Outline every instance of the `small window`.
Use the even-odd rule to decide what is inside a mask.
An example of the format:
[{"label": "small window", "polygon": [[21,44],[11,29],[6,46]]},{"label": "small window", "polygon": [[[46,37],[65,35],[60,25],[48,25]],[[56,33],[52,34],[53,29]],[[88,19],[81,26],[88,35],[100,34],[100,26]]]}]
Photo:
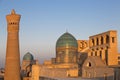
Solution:
[{"label": "small window", "polygon": [[116,42],[115,41],[115,37],[112,37],[112,43]]},{"label": "small window", "polygon": [[88,62],[87,65],[87,67],[91,67],[92,66],[90,62]]},{"label": "small window", "polygon": [[89,67],[91,67],[91,63],[89,61]]},{"label": "small window", "polygon": [[110,36],[106,35],[106,42],[108,45],[109,41],[109,37]]}]

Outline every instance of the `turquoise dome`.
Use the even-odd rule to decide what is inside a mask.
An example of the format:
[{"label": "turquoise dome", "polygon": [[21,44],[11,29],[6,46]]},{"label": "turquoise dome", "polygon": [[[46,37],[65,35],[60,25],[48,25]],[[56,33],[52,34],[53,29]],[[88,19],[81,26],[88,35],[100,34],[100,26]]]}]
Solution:
[{"label": "turquoise dome", "polygon": [[78,46],[77,41],[74,36],[67,32],[65,33],[61,36],[60,37],[57,41],[56,44],[56,48],[60,47],[64,47],[68,46],[69,47],[73,47],[77,48]]},{"label": "turquoise dome", "polygon": [[29,52],[25,54],[23,58],[23,60],[34,60],[33,55]]}]

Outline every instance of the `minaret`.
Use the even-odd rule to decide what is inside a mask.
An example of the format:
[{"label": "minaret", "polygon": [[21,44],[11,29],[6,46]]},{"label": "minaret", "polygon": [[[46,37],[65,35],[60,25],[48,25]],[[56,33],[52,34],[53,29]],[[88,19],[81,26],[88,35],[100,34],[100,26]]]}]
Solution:
[{"label": "minaret", "polygon": [[20,17],[21,17],[18,13],[17,15],[13,9],[11,12],[12,13],[6,16],[7,24],[7,30],[8,34],[7,37],[7,41],[6,56],[5,71],[5,73],[4,80],[20,80],[20,58],[19,43],[19,27]]}]

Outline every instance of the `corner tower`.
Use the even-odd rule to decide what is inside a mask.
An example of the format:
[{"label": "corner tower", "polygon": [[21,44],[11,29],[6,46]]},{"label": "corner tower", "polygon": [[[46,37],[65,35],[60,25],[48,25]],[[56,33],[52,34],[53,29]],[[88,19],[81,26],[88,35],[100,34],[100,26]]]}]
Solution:
[{"label": "corner tower", "polygon": [[17,15],[13,9],[11,12],[11,14],[9,14],[6,16],[7,24],[7,34],[8,32],[7,37],[7,41],[6,56],[5,71],[5,73],[4,80],[20,80],[20,59],[19,44],[19,27],[20,17],[21,17],[18,13]]}]

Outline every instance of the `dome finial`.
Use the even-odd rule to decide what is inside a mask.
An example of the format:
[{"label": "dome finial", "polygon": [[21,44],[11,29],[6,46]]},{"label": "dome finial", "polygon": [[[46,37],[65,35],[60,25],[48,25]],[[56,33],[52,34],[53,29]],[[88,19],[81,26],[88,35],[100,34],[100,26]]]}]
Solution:
[{"label": "dome finial", "polygon": [[12,8],[11,14],[15,14],[15,10],[13,9]]}]

